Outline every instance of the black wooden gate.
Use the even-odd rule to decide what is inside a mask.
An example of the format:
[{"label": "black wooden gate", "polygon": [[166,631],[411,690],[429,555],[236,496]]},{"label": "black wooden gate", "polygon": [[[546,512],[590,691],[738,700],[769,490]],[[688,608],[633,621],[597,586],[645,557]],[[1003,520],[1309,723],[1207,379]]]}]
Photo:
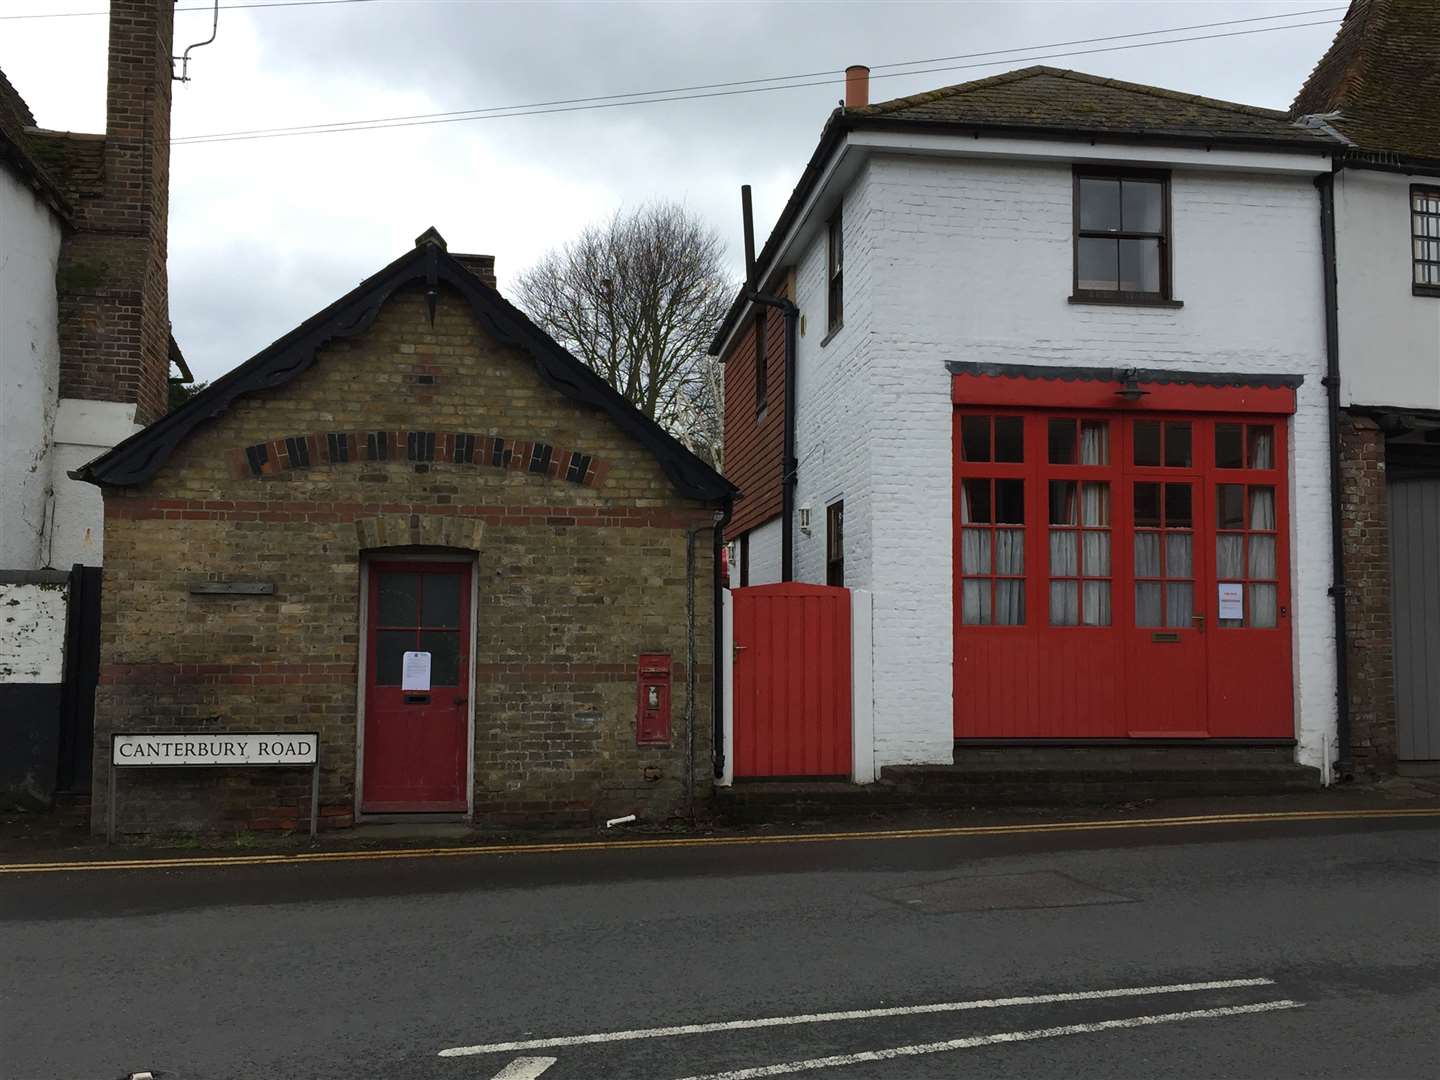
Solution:
[{"label": "black wooden gate", "polygon": [[101,568],[75,564],[71,569],[68,592],[64,678],[61,696],[57,793],[89,793],[93,756],[94,706],[100,659],[100,640]]}]

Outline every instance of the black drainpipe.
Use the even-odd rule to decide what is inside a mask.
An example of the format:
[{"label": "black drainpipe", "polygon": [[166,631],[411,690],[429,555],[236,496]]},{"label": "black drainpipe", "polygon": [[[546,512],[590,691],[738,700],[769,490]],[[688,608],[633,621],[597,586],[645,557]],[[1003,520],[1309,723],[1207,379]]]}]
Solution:
[{"label": "black drainpipe", "polygon": [[789,298],[759,292],[754,257],[753,217],[750,185],[742,185],[742,208],[746,263],[746,278],[745,297],[753,303],[780,310],[784,318],[784,354],[785,404],[783,422],[784,446],[781,467],[782,499],[782,582],[791,582],[794,576],[794,500],[798,469],[795,451],[796,429],[796,369],[795,359],[799,309]]},{"label": "black drainpipe", "polygon": [[1336,656],[1336,684],[1338,757],[1334,765],[1335,779],[1350,779],[1353,773],[1348,676],[1348,639],[1343,537],[1339,342],[1338,335],[1338,298],[1334,206],[1334,172],[1316,176],[1314,182],[1319,194],[1324,288],[1327,367],[1323,383],[1326,388],[1329,420],[1329,475],[1331,492],[1333,581],[1330,591],[1333,607]]},{"label": "black drainpipe", "polygon": [[723,776],[726,750],[724,739],[723,714],[725,695],[724,672],[723,591],[727,584],[721,577],[721,555],[725,540],[724,532],[730,521],[733,509],[732,500],[727,497],[721,510],[717,511],[713,534],[712,576],[713,580],[713,630],[712,685],[713,689],[712,736],[713,773],[717,779]]}]

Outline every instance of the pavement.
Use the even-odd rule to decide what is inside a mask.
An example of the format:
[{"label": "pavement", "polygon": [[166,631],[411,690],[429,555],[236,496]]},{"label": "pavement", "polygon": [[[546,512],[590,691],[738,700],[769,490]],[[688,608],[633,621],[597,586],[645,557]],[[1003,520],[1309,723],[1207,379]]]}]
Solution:
[{"label": "pavement", "polygon": [[729,1080],[792,1075],[882,1080],[940,1077],[1431,1077],[1440,1042],[1440,807],[1391,804],[942,825],[803,832],[346,850],[146,853],[143,859],[23,858],[0,865],[0,951],[7,969],[0,1002],[0,1078],[116,1078],[145,1070],[175,1080],[228,1077],[562,1080],[600,1077]]}]

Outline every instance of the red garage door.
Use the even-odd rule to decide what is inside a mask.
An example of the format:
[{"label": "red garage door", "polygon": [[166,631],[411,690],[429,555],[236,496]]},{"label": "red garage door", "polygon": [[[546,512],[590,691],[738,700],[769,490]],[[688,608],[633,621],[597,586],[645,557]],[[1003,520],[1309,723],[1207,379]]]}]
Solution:
[{"label": "red garage door", "polygon": [[1272,738],[1293,736],[1285,417],[1276,415],[1083,408],[1025,409],[977,405],[955,409],[955,733],[957,738]]},{"label": "red garage door", "polygon": [[733,589],[734,655],[734,777],[739,778],[850,778],[852,759],[851,688],[851,597],[846,588],[789,583]]}]

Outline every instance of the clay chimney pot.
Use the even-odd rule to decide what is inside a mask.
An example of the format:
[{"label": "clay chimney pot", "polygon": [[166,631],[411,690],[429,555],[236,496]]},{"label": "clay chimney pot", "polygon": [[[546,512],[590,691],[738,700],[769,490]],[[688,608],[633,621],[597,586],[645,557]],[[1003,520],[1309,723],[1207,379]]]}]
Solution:
[{"label": "clay chimney pot", "polygon": [[852,65],[846,68],[845,77],[845,108],[857,108],[867,106],[869,102],[869,81],[870,67],[863,65]]}]

